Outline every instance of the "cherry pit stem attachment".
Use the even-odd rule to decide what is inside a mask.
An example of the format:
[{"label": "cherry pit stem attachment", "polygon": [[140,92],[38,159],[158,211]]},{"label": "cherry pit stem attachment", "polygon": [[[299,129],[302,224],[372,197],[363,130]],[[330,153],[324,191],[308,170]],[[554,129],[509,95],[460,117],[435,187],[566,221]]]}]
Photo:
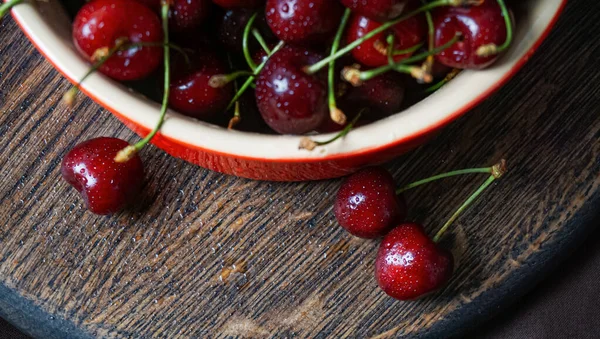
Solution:
[{"label": "cherry pit stem attachment", "polygon": [[385,23],[361,37],[361,38],[354,41],[330,56],[325,58],[314,64],[305,68],[305,72],[309,74],[314,74],[329,64],[330,61],[335,60],[344,55],[368,40],[380,33],[405,20],[423,12],[437,7],[446,6],[480,5],[483,0],[436,0],[404,15],[403,15],[396,19]]},{"label": "cherry pit stem attachment", "polygon": [[[331,120],[340,125],[342,125],[346,123],[347,118],[343,112],[337,107],[336,97],[335,82],[335,60],[331,60],[329,63],[328,74],[328,99],[330,115]],[[331,49],[331,55],[335,54],[339,47],[343,34],[344,30],[346,26],[351,13],[350,9],[346,9],[343,16],[335,36]]]},{"label": "cherry pit stem attachment", "polygon": [[126,162],[133,158],[146,144],[148,144],[161,128],[165,119],[168,106],[168,102],[170,91],[170,57],[169,34],[168,24],[169,0],[161,0],[161,14],[163,34],[164,69],[164,80],[163,97],[159,119],[153,130],[144,138],[135,144],[126,147],[119,151],[115,157],[115,162],[120,163]]},{"label": "cherry pit stem attachment", "polygon": [[511,17],[510,13],[504,1],[505,0],[496,0],[500,7],[505,21],[506,29],[507,33],[505,42],[502,45],[498,46],[495,44],[489,44],[480,46],[477,50],[476,54],[481,57],[486,57],[498,54],[504,51],[511,45],[513,38],[513,29]]},{"label": "cherry pit stem attachment", "polygon": [[433,239],[433,242],[439,242],[442,237],[449,227],[470,205],[497,179],[503,176],[507,170],[506,167],[506,162],[503,158],[499,163],[491,167],[491,174],[487,180],[465,201],[436,234]]}]

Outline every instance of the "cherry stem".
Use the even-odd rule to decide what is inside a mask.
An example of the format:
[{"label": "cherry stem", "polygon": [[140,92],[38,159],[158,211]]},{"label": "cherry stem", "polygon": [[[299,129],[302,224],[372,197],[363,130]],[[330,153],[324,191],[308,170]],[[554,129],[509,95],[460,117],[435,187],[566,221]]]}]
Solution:
[{"label": "cherry stem", "polygon": [[393,48],[395,40],[395,35],[391,34],[387,37],[386,41],[388,45],[387,48],[387,54],[388,64],[394,64],[393,53]]},{"label": "cherry stem", "polygon": [[228,74],[219,74],[212,76],[209,80],[209,85],[214,88],[220,88],[226,86],[226,85],[240,77],[247,76],[252,76],[254,72],[246,71],[238,71]]},{"label": "cherry stem", "polygon": [[511,17],[507,7],[504,0],[496,0],[500,7],[505,21],[507,35],[505,40],[503,44],[499,46],[495,44],[489,44],[480,46],[477,50],[476,54],[481,57],[485,57],[498,54],[504,51],[511,45],[513,38],[513,27]]},{"label": "cherry stem", "polygon": [[425,90],[426,93],[431,93],[438,90],[440,88],[447,83],[456,77],[461,71],[460,69],[456,68],[454,68],[446,75],[444,79],[443,79],[437,83],[430,87]]},{"label": "cherry stem", "polygon": [[[240,123],[242,119],[240,111],[240,106],[239,101],[236,101],[235,104],[234,112],[233,116],[229,121],[228,125],[228,129],[231,130],[239,123]],[[231,54],[227,53],[227,58],[230,69],[233,69],[234,67],[232,59]],[[234,80],[233,82],[234,90],[237,92],[239,88],[238,83],[238,82]]]},{"label": "cherry stem", "polygon": [[398,18],[394,20],[385,23],[344,47],[335,53],[326,58],[325,58],[314,64],[305,68],[305,72],[309,74],[313,74],[317,72],[327,65],[331,61],[336,59],[344,55],[381,32],[383,32],[395,25],[418,14],[431,9],[442,6],[452,6],[475,5],[481,4],[481,0],[437,0],[427,4]]},{"label": "cherry stem", "polygon": [[401,72],[406,72],[411,73],[415,70],[412,68],[407,69],[406,63],[407,64],[415,62],[420,61],[427,58],[428,56],[437,54],[444,50],[448,48],[458,41],[460,37],[459,32],[454,36],[455,37],[443,45],[430,51],[427,51],[405,59],[398,62],[390,64],[366,71],[360,72],[359,78],[361,81],[365,81],[392,70],[395,70]]},{"label": "cherry stem", "polygon": [[444,173],[414,182],[396,190],[396,194],[400,194],[408,190],[425,184],[445,178],[461,175],[467,174],[480,173],[484,173],[491,174],[493,170],[493,167],[488,167],[484,168],[476,168],[457,170]]},{"label": "cherry stem", "polygon": [[266,42],[260,33],[258,29],[254,28],[252,29],[252,33],[255,38],[261,46],[266,53],[270,55],[271,51]]},{"label": "cherry stem", "polygon": [[423,43],[419,43],[411,47],[401,50],[393,50],[392,53],[393,56],[408,54],[413,53],[423,46]]},{"label": "cherry stem", "polygon": [[362,114],[365,109],[362,109],[357,115],[347,126],[345,126],[343,130],[330,139],[325,141],[319,142],[320,141],[315,141],[307,137],[302,138],[300,142],[299,149],[305,149],[310,151],[314,150],[317,146],[323,146],[332,143],[337,140],[346,136],[353,128],[360,118]]},{"label": "cherry stem", "polygon": [[19,4],[23,2],[23,0],[10,0],[0,5],[0,19],[4,17],[14,6]]},{"label": "cherry stem", "polygon": [[255,71],[257,67],[256,63],[253,60],[250,54],[249,45],[248,47],[249,41],[248,43],[250,33],[254,22],[256,18],[258,13],[254,13],[250,18],[246,25],[244,30],[242,43],[243,49],[243,53],[246,61],[249,67],[252,71]]},{"label": "cherry stem", "polygon": [[164,69],[164,80],[163,97],[159,119],[153,130],[144,138],[135,144],[126,147],[118,152],[114,160],[119,163],[128,161],[147,144],[148,144],[161,128],[165,119],[168,106],[168,101],[170,90],[170,55],[169,32],[168,26],[169,0],[161,0],[161,14],[163,34]]},{"label": "cherry stem", "polygon": [[[428,50],[431,51],[435,49],[435,43],[434,39],[435,29],[432,16],[430,11],[425,11],[425,15],[428,27]],[[423,71],[431,74],[434,62],[434,55],[429,55],[426,59],[422,66]],[[426,3],[425,0],[422,0],[423,3]]]},{"label": "cherry stem", "polygon": [[[335,60],[331,60],[329,63],[328,74],[328,99],[331,119],[336,123],[342,125],[346,122],[346,117],[343,112],[337,108],[335,85]],[[351,13],[350,9],[347,8],[345,11],[335,36],[331,49],[331,55],[335,54],[338,49],[346,26]]]},{"label": "cherry stem", "polygon": [[488,179],[465,201],[436,234],[433,239],[435,243],[439,242],[442,237],[452,223],[474,202],[483,192],[487,188],[497,179],[503,176],[506,171],[506,161],[503,159],[497,164],[492,167],[492,173]]},{"label": "cherry stem", "polygon": [[257,66],[253,73],[244,83],[236,93],[234,97],[230,102],[227,108],[227,110],[231,109],[234,105],[248,88],[252,85],[255,78],[262,70],[271,56],[281,49],[285,44],[282,40],[273,48],[271,55],[270,53],[261,64]]}]

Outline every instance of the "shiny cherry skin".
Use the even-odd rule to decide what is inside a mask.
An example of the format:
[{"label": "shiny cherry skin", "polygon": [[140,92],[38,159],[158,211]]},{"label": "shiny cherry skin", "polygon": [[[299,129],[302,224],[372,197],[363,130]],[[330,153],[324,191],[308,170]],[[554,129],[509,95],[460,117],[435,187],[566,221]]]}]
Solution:
[{"label": "shiny cherry skin", "polygon": [[[387,51],[388,44],[385,38],[390,34],[394,34],[394,50],[405,50],[415,46],[425,41],[427,32],[426,22],[422,15],[417,15],[399,23],[388,30],[378,34],[353,49],[351,53],[354,59],[364,65],[371,67],[378,67],[388,64]],[[351,19],[347,32],[347,40],[349,43],[361,38],[373,30],[381,26],[381,24],[364,16],[354,15]],[[393,56],[394,61],[398,62],[411,56],[414,53],[405,53]]]},{"label": "shiny cherry skin", "polygon": [[138,197],[144,181],[144,171],[142,162],[138,154],[127,162],[121,163],[114,162],[115,155],[130,143],[117,138],[101,137],[86,141],[77,145],[67,153],[62,162],[61,168],[62,178],[79,192],[88,208],[93,213],[103,215],[115,213],[121,210]]},{"label": "shiny cherry skin", "polygon": [[307,74],[302,70],[305,66],[313,64],[322,59],[321,55],[300,47],[286,46],[271,56],[258,76],[256,82],[256,99],[259,110],[266,123],[274,130],[282,134],[303,134],[314,130],[319,127],[328,115],[327,94],[327,87],[321,72],[314,75]]},{"label": "shiny cherry skin", "polygon": [[[155,13],[145,6],[133,0],[97,0],[84,4],[74,19],[72,35],[75,45],[82,55],[89,59],[100,48],[113,48],[118,40],[125,39],[129,43],[161,43],[163,38],[160,20]],[[124,81],[141,79],[153,72],[159,65],[162,59],[162,50],[161,46],[153,47],[144,46],[119,51],[110,58],[99,68],[100,72],[114,79]]]},{"label": "shiny cherry skin", "polygon": [[227,74],[229,71],[223,58],[211,52],[206,51],[196,53],[191,56],[194,60],[190,70],[182,70],[178,67],[174,73],[170,87],[169,106],[185,115],[202,120],[206,120],[213,117],[219,113],[224,113],[227,106],[234,95],[232,82],[220,88],[214,88],[208,84],[212,76],[219,74]]},{"label": "shiny cherry skin", "polygon": [[267,22],[273,32],[279,39],[289,43],[307,45],[313,45],[325,42],[331,39],[335,33],[337,29],[343,13],[343,8],[339,2],[334,0],[268,0],[266,6],[266,16]]},{"label": "shiny cherry skin", "polygon": [[347,177],[341,186],[336,197],[334,208],[335,215],[340,225],[350,233],[358,237],[371,239],[383,236],[393,227],[403,220],[406,216],[406,204],[403,198],[397,195],[394,179],[388,171],[380,167],[369,167]]},{"label": "shiny cherry skin", "polygon": [[[225,11],[218,24],[218,33],[219,41],[227,51],[237,53],[243,53],[243,46],[242,44],[244,31],[247,24],[250,19],[255,12],[254,10],[243,8],[239,8]],[[265,41],[269,42],[274,40],[273,34],[268,27],[264,15],[259,14],[254,23],[253,27],[258,29]],[[251,35],[249,45],[252,50],[256,50],[259,45]]]},{"label": "shiny cherry skin", "polygon": [[221,7],[226,8],[255,8],[260,6],[265,3],[265,0],[212,0],[214,3]]},{"label": "shiny cherry skin", "polygon": [[[173,32],[181,32],[190,31],[202,24],[209,15],[211,5],[209,0],[172,0],[172,2],[169,13],[169,29]],[[155,12],[160,13],[161,0],[136,0],[154,10]]]},{"label": "shiny cherry skin", "polygon": [[488,67],[498,59],[497,55],[482,57],[476,54],[477,49],[482,46],[493,43],[499,46],[503,44],[506,39],[506,24],[500,8],[496,1],[485,1],[480,6],[456,7],[441,7],[433,11],[433,16],[435,28],[435,43],[438,47],[445,44],[453,38],[457,32],[462,34],[460,41],[436,55],[436,60],[441,63],[450,67],[464,69],[480,69]]},{"label": "shiny cherry skin", "polygon": [[367,118],[380,119],[391,115],[400,111],[404,98],[405,91],[402,78],[399,74],[388,72],[363,82],[359,87],[350,87],[342,99],[340,105],[343,111],[353,115],[364,108],[370,109],[362,115]]},{"label": "shiny cherry skin", "polygon": [[387,295],[399,300],[413,300],[433,292],[445,285],[452,276],[454,265],[454,259],[451,252],[439,246],[428,237],[421,225],[414,223],[405,223],[396,227],[383,238],[376,259],[375,275],[379,286]]},{"label": "shiny cherry skin", "polygon": [[409,0],[340,0],[342,4],[358,15],[367,17],[373,20],[380,22],[388,21],[397,17],[405,10],[405,7]]}]

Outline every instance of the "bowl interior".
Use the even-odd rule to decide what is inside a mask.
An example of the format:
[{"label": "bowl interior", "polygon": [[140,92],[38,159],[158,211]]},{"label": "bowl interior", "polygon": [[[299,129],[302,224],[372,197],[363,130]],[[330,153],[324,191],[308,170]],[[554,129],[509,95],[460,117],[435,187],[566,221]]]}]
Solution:
[{"label": "bowl interior", "polygon": [[[548,31],[566,0],[531,0],[523,3],[513,45],[501,60],[486,70],[463,72],[451,82],[427,98],[397,114],[354,130],[344,138],[312,152],[298,149],[300,137],[294,136],[271,135],[234,131],[199,121],[170,110],[161,131],[164,137],[176,140],[191,147],[239,157],[257,159],[284,159],[294,161],[343,157],[411,139],[441,126],[456,118],[478,103],[511,77],[526,61]],[[71,40],[71,26],[69,17],[58,0],[17,6],[13,12],[15,18],[31,40],[53,65],[70,80],[75,81],[81,78],[89,68],[89,64],[79,56]],[[113,80],[97,73],[88,78],[82,85],[82,90],[110,111],[146,129],[152,129],[159,116],[159,104]],[[314,139],[327,139],[331,134],[319,136]]]}]

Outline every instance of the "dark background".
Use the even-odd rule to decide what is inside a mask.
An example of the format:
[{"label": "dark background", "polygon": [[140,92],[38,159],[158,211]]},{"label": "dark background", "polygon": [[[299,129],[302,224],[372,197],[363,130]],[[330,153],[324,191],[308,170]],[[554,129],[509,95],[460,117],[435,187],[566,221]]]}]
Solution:
[{"label": "dark background", "polygon": [[[526,338],[530,339],[543,338],[570,338],[575,339],[600,338],[600,259],[600,218],[595,218],[594,223],[595,229],[585,242],[571,255],[566,256],[563,261],[543,282],[538,285],[527,295],[505,310],[500,310],[499,315],[482,325],[471,331],[469,336],[479,338]],[[22,333],[0,318],[0,338],[28,338]]]}]

